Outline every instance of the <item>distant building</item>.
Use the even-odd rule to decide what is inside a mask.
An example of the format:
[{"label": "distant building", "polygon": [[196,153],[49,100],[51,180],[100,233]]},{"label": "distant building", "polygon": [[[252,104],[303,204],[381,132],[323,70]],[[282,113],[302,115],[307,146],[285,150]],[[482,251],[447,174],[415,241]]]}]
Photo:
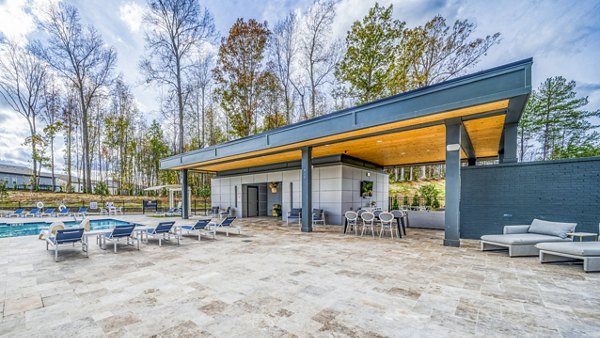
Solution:
[{"label": "distant building", "polygon": [[[32,169],[22,166],[4,164],[0,164],[0,181],[4,181],[8,189],[15,190],[31,190],[31,185]],[[51,173],[45,172],[41,172],[39,176],[39,190],[48,191],[52,191],[52,177]],[[56,192],[64,191],[68,180],[68,176],[64,174],[55,173],[55,182]],[[73,192],[83,192],[83,181],[78,179],[76,176],[72,176],[71,181]],[[115,194],[117,191],[115,184],[109,180],[108,183],[108,188],[111,194]],[[92,182],[92,189],[94,189],[98,181],[94,180]]]}]

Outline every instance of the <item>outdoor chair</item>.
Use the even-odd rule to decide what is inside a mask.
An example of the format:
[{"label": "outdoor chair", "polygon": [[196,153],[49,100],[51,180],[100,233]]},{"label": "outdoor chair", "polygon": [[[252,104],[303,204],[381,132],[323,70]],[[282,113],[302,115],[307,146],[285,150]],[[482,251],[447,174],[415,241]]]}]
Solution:
[{"label": "outdoor chair", "polygon": [[290,221],[294,221],[295,223],[296,219],[299,225],[301,222],[302,209],[300,208],[293,208],[287,213],[286,224],[289,225]]},{"label": "outdoor chair", "polygon": [[226,236],[228,236],[231,229],[235,229],[238,235],[241,234],[241,229],[242,228],[230,226],[236,218],[236,217],[232,216],[224,218],[221,223],[216,223],[210,222],[209,225],[215,232],[220,229],[222,229],[226,232]]},{"label": "outdoor chair", "polygon": [[24,211],[26,211],[22,208],[18,208],[20,209],[17,209],[13,212],[6,215],[6,217],[10,217],[8,218],[15,217],[23,217],[25,216]]},{"label": "outdoor chair", "polygon": [[516,225],[504,226],[503,235],[487,235],[481,236],[481,251],[505,250],[508,249],[509,257],[522,256],[539,256],[539,250],[535,244],[553,242],[573,242],[569,239],[567,234],[575,231],[577,223],[569,223],[553,222],[536,219],[534,219],[530,225]]},{"label": "outdoor chair", "polygon": [[374,237],[374,227],[375,217],[373,213],[364,211],[366,212],[361,213],[361,217],[363,224],[361,235],[362,237],[364,234],[366,229],[370,230],[372,234],[373,239]]},{"label": "outdoor chair", "polygon": [[534,245],[539,251],[539,259],[540,263],[567,262],[577,260],[583,261],[583,268],[585,272],[600,272],[600,242],[596,241],[588,241],[584,242],[549,243],[541,243]]},{"label": "outdoor chair", "polygon": [[180,245],[180,238],[179,234],[175,233],[171,233],[172,228],[175,223],[174,221],[170,222],[163,222],[159,223],[156,227],[152,228],[146,229],[145,233],[146,237],[146,243],[150,242],[149,241],[149,237],[158,238],[159,247],[162,246],[162,239],[170,240],[170,235],[174,235],[177,240],[177,244]]},{"label": "outdoor chair", "polygon": [[323,209],[313,209],[312,217],[313,221],[313,225],[321,224],[324,226],[326,225],[325,218],[325,213]]},{"label": "outdoor chair", "polygon": [[48,208],[44,210],[41,214],[41,216],[48,216],[50,217],[54,216],[55,212],[55,208]]},{"label": "outdoor chair", "polygon": [[40,209],[38,208],[33,208],[31,211],[26,214],[26,217],[39,217],[40,215]]},{"label": "outdoor chair", "polygon": [[211,209],[210,217],[219,217],[219,215],[220,207],[216,206],[212,206]]},{"label": "outdoor chair", "polygon": [[87,207],[80,207],[78,211],[75,214],[75,216],[78,216],[85,217],[87,213]]},{"label": "outdoor chair", "polygon": [[164,215],[169,216],[174,216],[181,215],[181,210],[177,208],[169,208],[164,214]]},{"label": "outdoor chair", "polygon": [[358,218],[357,222],[362,223],[362,219],[361,217],[362,213],[367,212],[369,211],[364,209],[360,209],[358,211],[357,210]]},{"label": "outdoor chair", "polygon": [[[392,240],[394,237],[394,216],[392,213],[388,212],[381,212],[379,215],[379,219],[381,223],[381,227],[379,237],[381,238],[384,232],[388,229],[389,229]],[[397,237],[399,237],[398,234]]]},{"label": "outdoor chair", "polygon": [[68,207],[64,208],[60,210],[59,211],[56,215],[59,216],[69,216],[70,214],[70,208],[66,208]]},{"label": "outdoor chair", "polygon": [[211,236],[214,240],[216,236],[216,229],[210,227],[209,224],[211,223],[209,219],[202,219],[197,221],[194,225],[184,225],[179,228],[186,231],[186,234],[195,233],[198,235],[198,240],[201,240],[201,236]]},{"label": "outdoor chair", "polygon": [[129,245],[137,244],[137,250],[140,250],[139,243],[139,238],[133,236],[133,233],[135,226],[134,224],[128,224],[130,225],[117,226],[109,233],[104,234],[101,238],[102,242],[102,248],[106,250],[106,240],[113,242],[114,246],[114,253],[117,253],[117,245],[120,239],[126,239],[126,244]]},{"label": "outdoor chair", "polygon": [[220,218],[228,217],[230,213],[231,209],[231,207],[226,207],[228,208],[224,210],[220,210],[219,215]]},{"label": "outdoor chair", "polygon": [[358,229],[358,216],[357,212],[353,211],[348,211],[345,213],[346,223],[345,234],[347,234],[350,228],[354,231],[355,235],[357,235]]},{"label": "outdoor chair", "polygon": [[84,228],[72,228],[70,229],[61,229],[56,231],[56,235],[50,236],[46,238],[46,250],[49,250],[49,245],[53,246],[54,250],[54,257],[55,261],[58,261],[58,249],[59,245],[70,244],[74,247],[76,243],[81,243],[82,247],[82,251],[86,251],[86,256],[88,256],[88,250],[86,241],[83,240]]}]

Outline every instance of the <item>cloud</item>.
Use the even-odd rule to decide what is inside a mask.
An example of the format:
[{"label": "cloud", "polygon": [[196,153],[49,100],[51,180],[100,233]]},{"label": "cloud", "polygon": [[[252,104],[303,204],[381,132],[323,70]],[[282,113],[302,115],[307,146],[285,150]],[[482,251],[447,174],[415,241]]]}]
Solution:
[{"label": "cloud", "polygon": [[143,19],[146,10],[144,6],[134,2],[122,4],[119,8],[119,16],[122,21],[127,25],[131,32],[135,33],[139,32]]},{"label": "cloud", "polygon": [[26,2],[21,0],[7,0],[0,3],[0,31],[5,38],[17,41],[26,41],[26,36],[35,29],[35,24],[33,19],[29,12]]}]

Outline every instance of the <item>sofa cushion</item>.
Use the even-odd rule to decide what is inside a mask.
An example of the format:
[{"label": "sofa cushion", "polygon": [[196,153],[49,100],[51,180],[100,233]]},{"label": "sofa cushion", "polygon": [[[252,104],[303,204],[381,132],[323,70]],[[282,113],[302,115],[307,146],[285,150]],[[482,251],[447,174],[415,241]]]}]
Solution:
[{"label": "sofa cushion", "polygon": [[600,242],[594,241],[589,242],[580,242],[558,243],[541,243],[536,245],[536,248],[542,250],[579,256],[600,256]]},{"label": "sofa cushion", "polygon": [[547,235],[530,233],[522,233],[520,234],[492,235],[485,235],[481,237],[482,242],[483,241],[508,245],[533,245],[538,243],[549,242],[563,242],[570,241],[570,239],[563,239],[559,237]]},{"label": "sofa cushion", "polygon": [[556,236],[564,239],[567,238],[567,233],[575,231],[576,223],[571,223],[553,222],[536,219],[534,219],[528,230],[529,233],[541,234],[545,235]]}]

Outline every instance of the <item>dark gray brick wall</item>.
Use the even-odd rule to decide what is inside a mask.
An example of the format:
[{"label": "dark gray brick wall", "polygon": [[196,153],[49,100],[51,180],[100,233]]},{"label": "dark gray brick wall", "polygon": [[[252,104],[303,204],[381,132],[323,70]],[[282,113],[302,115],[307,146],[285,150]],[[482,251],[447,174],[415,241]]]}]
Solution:
[{"label": "dark gray brick wall", "polygon": [[565,221],[578,223],[577,231],[593,232],[598,233],[600,220],[600,157],[589,158],[474,167],[462,167],[461,176],[460,234],[462,238],[478,239],[481,235],[501,233],[504,225],[519,224],[530,224],[534,217],[551,221]]}]

